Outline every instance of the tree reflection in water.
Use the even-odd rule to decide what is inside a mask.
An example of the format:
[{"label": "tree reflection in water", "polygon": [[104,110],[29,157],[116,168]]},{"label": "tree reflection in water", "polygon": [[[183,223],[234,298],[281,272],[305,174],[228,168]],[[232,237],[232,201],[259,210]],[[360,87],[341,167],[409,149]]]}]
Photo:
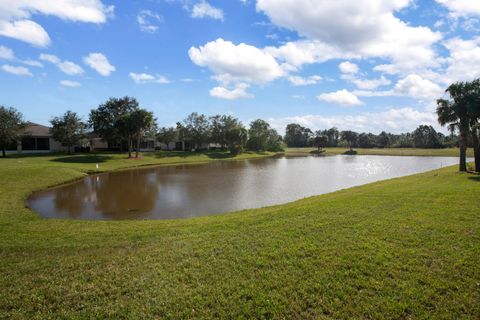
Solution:
[{"label": "tree reflection in water", "polygon": [[278,204],[371,182],[425,171],[456,163],[456,158],[426,157],[356,156],[335,156],[333,157],[305,157],[266,159],[246,161],[229,161],[212,163],[207,165],[194,165],[148,168],[90,176],[81,181],[65,186],[36,193],[29,199],[30,207],[45,217],[56,218],[92,219],[169,219],[193,217]]},{"label": "tree reflection in water", "polygon": [[108,174],[97,177],[100,179],[93,179],[93,188],[95,196],[95,210],[105,216],[105,218],[128,219],[142,219],[148,217],[153,211],[155,207],[159,190],[159,185],[157,184],[155,172],[150,169],[148,173],[140,170],[132,170],[110,175]]}]

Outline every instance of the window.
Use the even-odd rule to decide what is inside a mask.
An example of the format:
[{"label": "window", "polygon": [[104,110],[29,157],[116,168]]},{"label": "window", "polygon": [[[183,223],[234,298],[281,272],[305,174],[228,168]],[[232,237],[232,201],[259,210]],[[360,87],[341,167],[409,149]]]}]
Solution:
[{"label": "window", "polygon": [[37,140],[37,150],[50,150],[50,147],[49,138],[36,138]]},{"label": "window", "polygon": [[49,138],[42,138],[28,137],[24,137],[21,142],[22,146],[22,150],[27,151],[46,151],[50,150],[50,145]]},{"label": "window", "polygon": [[142,141],[140,144],[140,148],[143,149],[153,149],[154,147],[154,141]]},{"label": "window", "polygon": [[22,150],[29,151],[31,151],[36,150],[35,145],[35,138],[29,137],[26,137],[22,138],[22,143],[21,141],[22,146]]}]

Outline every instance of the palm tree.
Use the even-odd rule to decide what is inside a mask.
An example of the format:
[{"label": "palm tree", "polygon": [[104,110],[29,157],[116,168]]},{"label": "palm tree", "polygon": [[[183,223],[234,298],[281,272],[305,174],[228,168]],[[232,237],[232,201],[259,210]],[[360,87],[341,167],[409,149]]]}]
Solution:
[{"label": "palm tree", "polygon": [[343,141],[344,140],[348,143],[350,150],[350,152],[353,152],[353,146],[356,142],[358,138],[358,134],[356,132],[350,131],[344,131],[341,133],[341,137]]},{"label": "palm tree", "polygon": [[463,82],[458,82],[453,84],[452,84],[446,89],[446,93],[448,93],[451,99],[450,100],[442,99],[437,99],[437,114],[439,123],[443,126],[448,124],[451,131],[459,130],[459,136],[460,159],[459,168],[460,171],[467,171],[466,162],[467,139],[470,129],[467,98],[468,98],[468,84]]},{"label": "palm tree", "polygon": [[480,172],[480,113],[480,78],[468,83],[468,102],[467,110],[469,119],[470,130],[470,134],[474,151],[475,165],[475,171]]},{"label": "palm tree", "polygon": [[328,138],[327,136],[322,134],[317,134],[313,140],[313,146],[316,147],[317,147],[317,153],[318,153],[322,152],[322,148],[326,147],[326,146],[328,143]]}]

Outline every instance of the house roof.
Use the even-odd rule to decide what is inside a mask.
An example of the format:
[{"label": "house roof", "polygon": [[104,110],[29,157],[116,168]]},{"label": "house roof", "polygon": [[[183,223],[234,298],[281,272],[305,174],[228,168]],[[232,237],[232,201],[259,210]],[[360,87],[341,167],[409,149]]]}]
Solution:
[{"label": "house roof", "polygon": [[26,130],[26,134],[32,136],[49,137],[51,136],[50,129],[49,127],[34,123],[29,123],[27,126]]}]

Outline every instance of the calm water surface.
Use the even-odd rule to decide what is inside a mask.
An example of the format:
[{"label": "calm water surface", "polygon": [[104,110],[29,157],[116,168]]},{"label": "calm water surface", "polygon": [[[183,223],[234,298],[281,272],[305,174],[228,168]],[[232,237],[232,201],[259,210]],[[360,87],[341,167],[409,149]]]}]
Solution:
[{"label": "calm water surface", "polygon": [[204,165],[194,165],[141,169],[90,176],[78,182],[64,186],[35,193],[28,201],[30,207],[44,217],[53,218],[118,220],[123,219],[167,219],[195,217],[244,209],[261,207],[289,202],[306,197],[327,193],[337,190],[385,179],[413,174],[455,164],[459,161],[453,157],[405,157],[383,156],[333,156],[329,157],[290,157],[237,161],[218,162]]}]

